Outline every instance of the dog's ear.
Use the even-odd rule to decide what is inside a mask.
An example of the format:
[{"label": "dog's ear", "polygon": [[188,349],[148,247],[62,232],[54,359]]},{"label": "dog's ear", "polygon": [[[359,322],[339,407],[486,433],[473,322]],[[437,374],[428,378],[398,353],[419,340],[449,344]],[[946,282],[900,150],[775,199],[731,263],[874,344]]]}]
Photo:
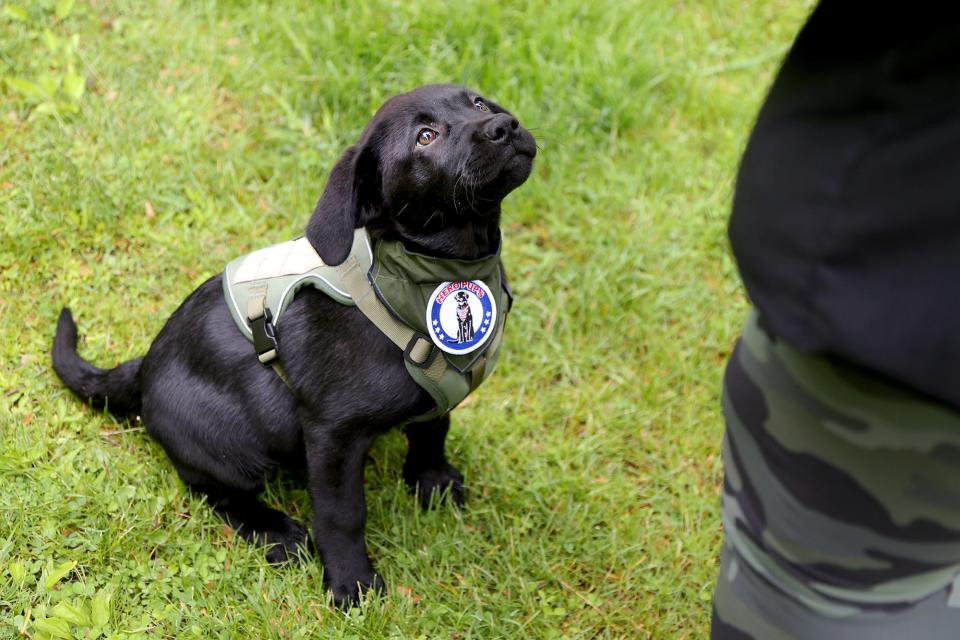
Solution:
[{"label": "dog's ear", "polygon": [[349,254],[353,242],[354,230],[364,226],[378,214],[380,193],[376,160],[368,145],[357,144],[347,149],[331,171],[326,185],[307,226],[306,236],[325,264],[334,266],[342,263]]}]

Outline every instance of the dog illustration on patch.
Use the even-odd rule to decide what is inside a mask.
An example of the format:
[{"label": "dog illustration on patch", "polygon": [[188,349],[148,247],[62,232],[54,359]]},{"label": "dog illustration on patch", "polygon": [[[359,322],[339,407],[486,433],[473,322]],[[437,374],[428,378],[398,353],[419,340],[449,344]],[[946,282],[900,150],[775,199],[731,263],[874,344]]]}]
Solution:
[{"label": "dog illustration on patch", "polygon": [[456,292],[455,298],[458,303],[456,311],[458,327],[457,338],[457,343],[462,343],[471,341],[474,337],[474,329],[473,318],[469,303],[469,296],[467,292],[463,291]]},{"label": "dog illustration on patch", "polygon": [[488,286],[481,280],[442,282],[428,298],[425,321],[435,345],[448,354],[457,355],[470,353],[482,347],[492,335],[497,332],[497,314],[496,303]]}]

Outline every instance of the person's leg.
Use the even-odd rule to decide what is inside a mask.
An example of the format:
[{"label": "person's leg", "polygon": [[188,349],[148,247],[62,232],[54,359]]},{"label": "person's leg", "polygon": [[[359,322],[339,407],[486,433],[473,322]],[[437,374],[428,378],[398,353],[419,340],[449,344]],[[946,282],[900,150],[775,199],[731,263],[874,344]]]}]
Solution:
[{"label": "person's leg", "polygon": [[753,313],[726,369],[723,403],[727,426],[724,448],[723,520],[726,538],[714,602],[714,640],[828,639],[833,640],[954,640],[960,632],[960,412],[824,358],[806,355],[766,334]]}]

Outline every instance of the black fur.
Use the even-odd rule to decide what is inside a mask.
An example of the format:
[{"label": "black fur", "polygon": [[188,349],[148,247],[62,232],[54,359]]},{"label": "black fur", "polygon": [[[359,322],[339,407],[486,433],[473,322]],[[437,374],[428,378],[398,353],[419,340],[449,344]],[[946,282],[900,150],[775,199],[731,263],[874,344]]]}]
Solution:
[{"label": "black fur", "polygon": [[[295,393],[256,359],[251,344],[240,334],[227,310],[218,274],[196,289],[171,316],[143,358],[127,362],[110,371],[94,368],[76,354],[77,329],[67,308],[61,313],[52,354],[57,375],[81,398],[123,416],[140,413],[149,433],[162,444],[185,484],[206,496],[213,507],[247,539],[269,544],[268,559],[278,563],[298,554],[308,543],[305,527],[257,499],[269,470],[276,466],[306,467],[312,503],[314,540],[323,560],[325,580],[338,605],[354,603],[363,589],[383,587],[365,551],[364,530],[366,513],[362,482],[365,456],[375,436],[434,406],[430,397],[408,376],[398,348],[355,308],[343,306],[311,288],[301,292],[286,311],[277,336],[281,357]],[[354,227],[366,226],[375,237],[399,238],[412,250],[440,257],[473,259],[492,254],[499,244],[500,201],[528,177],[536,150],[533,138],[505,109],[462,87],[433,84],[389,100],[335,165],[305,234],[327,264],[341,263],[348,253]],[[455,503],[463,503],[462,476],[443,455],[449,416],[408,427],[409,451],[402,475],[426,506],[432,496],[447,490]],[[428,145],[418,145],[418,135],[426,128],[438,134]]]},{"label": "black fur", "polygon": [[79,396],[97,408],[108,407],[112,414],[122,417],[128,417],[138,412],[140,408],[140,387],[138,374],[143,358],[139,358],[124,363],[111,370],[97,368],[82,359],[77,352],[77,328],[69,309],[65,308],[60,312],[52,353],[53,367],[63,382]]}]

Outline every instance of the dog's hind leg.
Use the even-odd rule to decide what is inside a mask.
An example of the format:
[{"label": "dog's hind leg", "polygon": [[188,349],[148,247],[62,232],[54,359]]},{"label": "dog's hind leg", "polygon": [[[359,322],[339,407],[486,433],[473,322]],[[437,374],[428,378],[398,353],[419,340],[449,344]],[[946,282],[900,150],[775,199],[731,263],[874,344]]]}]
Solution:
[{"label": "dog's hind leg", "polygon": [[262,485],[248,489],[229,488],[199,474],[179,469],[182,477],[192,491],[205,496],[212,507],[241,537],[253,543],[267,546],[266,559],[273,564],[279,564],[296,558],[306,552],[309,538],[306,528],[294,519],[280,511],[267,506],[258,497]]},{"label": "dog's hind leg", "polygon": [[305,527],[283,513],[264,504],[258,497],[263,488],[269,470],[277,463],[263,443],[266,417],[257,413],[257,407],[271,407],[276,420],[270,424],[271,444],[282,453],[288,453],[292,446],[279,446],[296,439],[289,436],[291,429],[285,428],[283,407],[275,399],[255,391],[240,394],[232,387],[223,387],[214,381],[212,373],[198,369],[196,363],[182,362],[178,351],[172,357],[166,352],[173,348],[158,339],[159,353],[154,346],[146,360],[142,415],[148,433],[163,447],[184,483],[195,493],[206,496],[210,505],[242,537],[257,544],[270,545],[265,555],[270,562],[279,563],[296,557],[307,545],[308,536]]},{"label": "dog's hind leg", "polygon": [[408,452],[403,469],[404,480],[418,495],[423,506],[429,508],[432,496],[440,497],[449,487],[449,495],[454,504],[461,506],[465,500],[462,474],[454,467],[448,463],[445,454],[445,441],[450,423],[449,414],[432,421],[409,424],[406,429],[408,444]]}]

